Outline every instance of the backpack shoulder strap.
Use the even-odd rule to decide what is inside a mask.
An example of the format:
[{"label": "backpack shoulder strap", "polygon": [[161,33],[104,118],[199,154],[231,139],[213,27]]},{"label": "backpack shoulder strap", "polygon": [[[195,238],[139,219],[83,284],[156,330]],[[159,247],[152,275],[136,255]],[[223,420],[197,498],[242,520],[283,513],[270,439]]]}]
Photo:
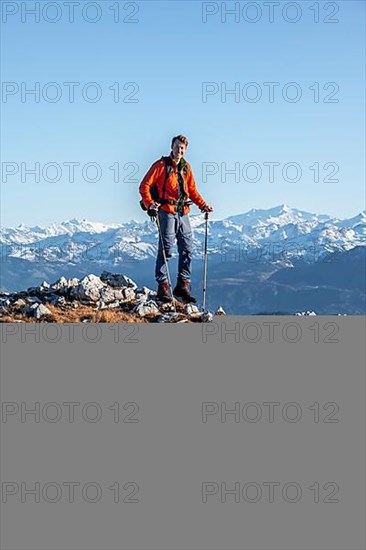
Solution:
[{"label": "backpack shoulder strap", "polygon": [[182,170],[181,170],[184,175],[187,176],[189,168],[189,165],[185,159],[183,159],[183,163]]},{"label": "backpack shoulder strap", "polygon": [[[171,173],[173,169],[172,164],[172,160],[170,156],[166,157],[162,156],[160,160],[163,160],[165,164],[166,171],[165,173],[165,177],[162,192],[162,200],[165,200],[165,194],[166,184],[167,180]],[[187,176],[188,171],[189,167],[188,163],[183,159],[182,165],[180,170],[180,174],[184,173],[184,176]]]},{"label": "backpack shoulder strap", "polygon": [[166,170],[165,173],[165,177],[162,192],[162,200],[165,200],[165,195],[166,183],[171,171],[172,163],[171,157],[169,155],[168,157],[162,156],[161,159],[162,160],[164,161]]}]

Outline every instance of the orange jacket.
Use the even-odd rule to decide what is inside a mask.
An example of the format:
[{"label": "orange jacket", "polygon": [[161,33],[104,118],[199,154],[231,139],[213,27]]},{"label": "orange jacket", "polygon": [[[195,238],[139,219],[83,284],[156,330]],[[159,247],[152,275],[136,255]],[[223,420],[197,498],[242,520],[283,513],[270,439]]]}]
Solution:
[{"label": "orange jacket", "polygon": [[[146,209],[155,201],[151,198],[150,187],[156,183],[159,195],[162,199],[163,189],[166,173],[166,166],[163,159],[158,159],[151,167],[143,179],[139,187],[139,191]],[[183,175],[185,191],[190,199],[201,209],[205,206],[206,202],[198,192],[190,165],[186,162],[187,168],[187,174]],[[173,168],[175,169],[169,176],[166,181],[164,199],[178,200],[179,196],[179,190],[178,175],[176,169],[176,165],[173,160]],[[170,213],[175,213],[176,209],[174,205],[168,204],[163,204],[160,208]],[[189,213],[191,207],[184,206],[183,214],[185,215]]]}]

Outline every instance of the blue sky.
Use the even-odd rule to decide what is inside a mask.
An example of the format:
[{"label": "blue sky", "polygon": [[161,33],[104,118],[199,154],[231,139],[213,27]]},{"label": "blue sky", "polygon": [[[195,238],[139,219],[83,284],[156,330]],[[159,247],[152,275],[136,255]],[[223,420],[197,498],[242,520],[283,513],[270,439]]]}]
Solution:
[{"label": "blue sky", "polygon": [[[97,2],[102,18],[93,24],[82,19],[81,8],[89,2],[80,1],[80,6],[75,8],[75,22],[70,24],[68,8],[60,1],[60,20],[52,24],[41,16],[38,24],[31,15],[21,14],[21,2],[2,3],[20,8],[2,24],[2,81],[30,88],[39,83],[41,95],[38,104],[30,94],[22,103],[20,91],[2,98],[2,157],[1,222],[3,226],[44,225],[73,218],[119,223],[133,219],[144,220],[146,216],[139,207],[138,184],[154,160],[170,152],[170,138],[178,133],[186,134],[191,142],[186,157],[192,166],[199,191],[215,209],[214,217],[219,218],[244,212],[252,208],[267,208],[283,203],[305,210],[343,217],[353,216],[365,208],[365,162],[364,158],[365,84],[365,3],[361,1],[335,2],[340,11],[333,15],[329,3],[300,1],[301,14],[297,23],[289,23],[281,13],[286,2],[280,2],[271,24],[263,2],[254,2],[263,12],[257,23],[249,23],[242,17],[246,2],[240,2],[239,23],[232,14],[221,22],[220,2],[204,6],[200,1],[166,1],[120,2],[120,22],[114,23],[111,8],[117,3],[109,0]],[[202,82],[212,82],[221,91],[239,86],[240,96],[227,95],[224,103],[219,92],[202,101]],[[103,94],[95,103],[84,100],[81,90],[89,82],[95,82]],[[298,102],[286,101],[282,95],[288,82],[295,82],[302,95]],[[287,163],[296,163],[299,181],[286,181],[281,174]],[[259,102],[249,102],[255,89],[244,86],[252,81],[263,94]],[[49,166],[45,179],[42,174],[48,163],[58,163],[61,180],[54,182],[46,181],[56,176],[56,169]],[[39,183],[20,166],[31,168],[38,162],[40,167]],[[70,104],[66,82],[78,82],[74,102]],[[82,169],[90,162],[100,167],[100,181],[89,181],[98,173],[90,166],[83,178]],[[239,163],[239,181],[232,175],[223,176],[223,167],[233,168]],[[46,101],[42,95],[51,100],[57,88],[44,86],[56,82],[61,95],[59,102]],[[243,176],[250,163],[256,163],[262,171],[255,182],[254,168],[249,168],[247,181]],[[274,101],[269,102],[267,82],[276,82]],[[274,182],[268,180],[268,162],[276,162]],[[120,89],[120,102],[114,102],[114,91],[109,89],[117,81]],[[202,22],[202,11],[212,9],[220,10]],[[215,174],[204,177],[204,163],[210,163]],[[70,181],[69,162],[76,162],[74,182]],[[296,179],[295,168],[289,167],[286,180]],[[314,22],[313,4],[319,6],[319,23]],[[115,182],[112,165],[120,167],[119,181]],[[129,17],[137,23],[123,22],[134,10],[138,4],[138,13]],[[316,81],[319,85],[319,102],[314,101]],[[128,94],[139,102],[128,103],[122,101]],[[50,8],[45,17],[52,20],[57,14]],[[324,23],[325,17],[339,19],[339,23]],[[291,9],[284,15],[293,20],[297,14]],[[315,181],[315,164],[319,162],[319,181]],[[91,20],[97,12],[88,7],[87,16]],[[337,83],[338,91],[332,85],[323,91],[323,85],[330,82]],[[92,98],[96,88],[90,85],[86,90]],[[290,86],[287,97],[292,98],[296,88]],[[256,13],[248,10],[246,18],[253,19]],[[232,8],[236,2],[226,2],[227,8]],[[339,102],[324,102],[326,96]],[[26,2],[31,9],[36,2]],[[123,85],[135,82],[124,90]],[[340,169],[331,177],[335,167]]]}]

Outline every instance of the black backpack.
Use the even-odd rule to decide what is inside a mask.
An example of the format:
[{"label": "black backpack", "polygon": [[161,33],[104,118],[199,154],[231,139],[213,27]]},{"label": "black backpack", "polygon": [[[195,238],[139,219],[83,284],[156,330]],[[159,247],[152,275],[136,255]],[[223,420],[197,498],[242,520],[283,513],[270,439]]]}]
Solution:
[{"label": "black backpack", "polygon": [[[167,180],[174,169],[172,165],[172,160],[170,156],[166,157],[162,156],[160,159],[164,161],[166,169],[165,178],[163,186],[163,195],[164,196],[160,197],[158,191],[157,184],[153,184],[150,188],[150,192],[153,200],[161,204],[171,204],[176,205],[178,201],[173,200],[164,198],[165,194],[165,189]],[[180,173],[186,176],[188,172],[188,166],[185,160],[181,169]],[[142,200],[139,200],[142,210],[147,211],[147,209],[144,204]],[[184,205],[194,204],[190,200],[184,202]]]}]

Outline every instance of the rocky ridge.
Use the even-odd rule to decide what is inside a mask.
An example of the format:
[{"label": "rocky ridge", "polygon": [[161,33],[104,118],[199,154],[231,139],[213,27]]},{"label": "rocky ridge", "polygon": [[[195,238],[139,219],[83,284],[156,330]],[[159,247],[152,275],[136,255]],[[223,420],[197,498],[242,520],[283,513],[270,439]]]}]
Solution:
[{"label": "rocky ridge", "polygon": [[10,293],[0,293],[0,322],[153,322],[162,323],[201,322],[211,322],[214,315],[225,315],[223,308],[218,308],[215,313],[207,311],[203,312],[194,304],[184,304],[176,300],[172,303],[163,303],[157,299],[157,293],[147,287],[138,288],[137,284],[130,278],[122,274],[114,274],[104,270],[100,277],[90,273],[81,280],[77,278],[67,279],[63,276],[51,285],[45,281],[39,286],[29,288],[25,291]]}]

